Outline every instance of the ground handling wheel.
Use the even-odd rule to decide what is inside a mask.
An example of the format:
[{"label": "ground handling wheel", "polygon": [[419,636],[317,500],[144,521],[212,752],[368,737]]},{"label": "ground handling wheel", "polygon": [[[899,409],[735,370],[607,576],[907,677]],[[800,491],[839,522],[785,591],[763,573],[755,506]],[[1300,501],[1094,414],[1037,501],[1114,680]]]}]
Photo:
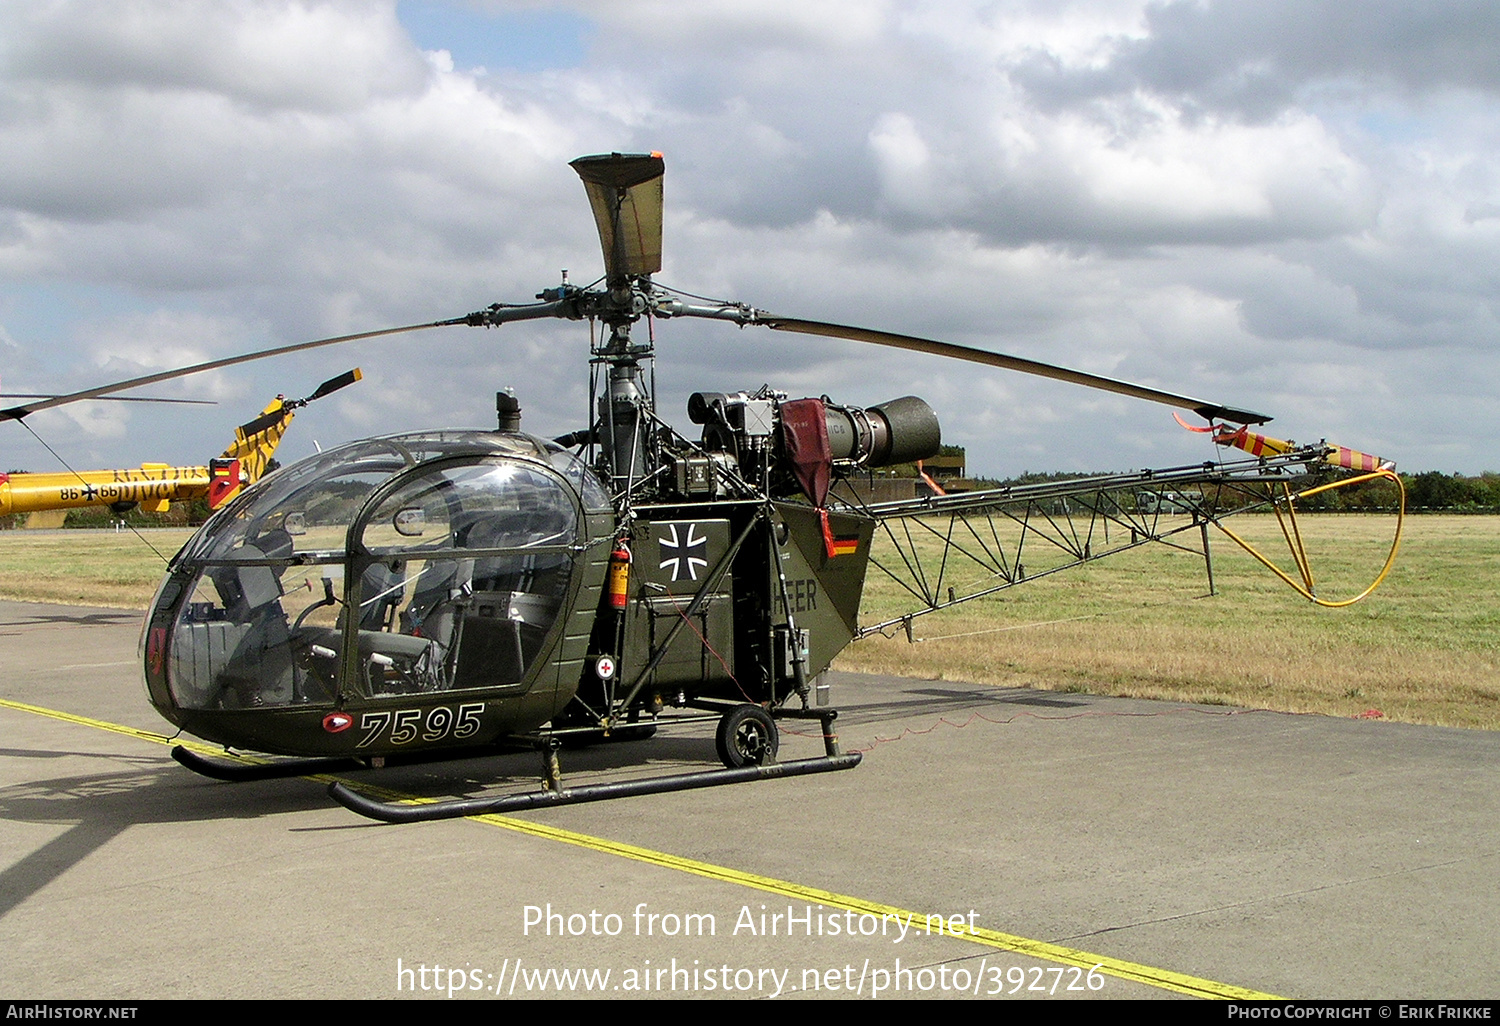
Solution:
[{"label": "ground handling wheel", "polygon": [[725,766],[732,769],[774,763],[779,746],[779,735],[775,722],[769,713],[759,705],[745,704],[733,708],[721,718],[716,735],[717,751]]}]

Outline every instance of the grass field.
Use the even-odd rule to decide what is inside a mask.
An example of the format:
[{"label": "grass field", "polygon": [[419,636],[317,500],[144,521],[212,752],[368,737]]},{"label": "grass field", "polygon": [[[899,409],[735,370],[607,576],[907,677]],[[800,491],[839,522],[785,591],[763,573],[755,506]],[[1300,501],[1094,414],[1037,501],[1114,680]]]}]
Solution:
[{"label": "grass field", "polygon": [[164,574],[165,560],[175,554],[193,533],[191,529],[152,529],[137,534],[107,530],[74,530],[39,532],[12,530],[0,532],[0,598],[146,610]]},{"label": "grass field", "polygon": [[[837,662],[838,668],[1051,689],[1354,716],[1373,709],[1396,721],[1491,728],[1500,726],[1500,517],[1425,516],[1408,518],[1399,558],[1386,582],[1366,601],[1345,609],[1323,609],[1304,600],[1222,535],[1211,534],[1217,595],[1209,598],[1202,557],[1150,545],[914,622],[917,643],[877,637],[855,644]],[[1335,598],[1356,594],[1372,581],[1390,548],[1394,519],[1380,516],[1329,515],[1301,518],[1321,596]],[[1230,525],[1291,572],[1292,565],[1273,516],[1231,519]],[[894,586],[872,574],[864,602],[867,612],[893,610],[903,601]]]},{"label": "grass field", "polygon": [[[1356,716],[1375,709],[1390,720],[1496,729],[1500,722],[1500,517],[1424,516],[1410,518],[1396,568],[1374,596],[1346,610],[1323,609],[1306,602],[1221,535],[1212,536],[1217,595],[1208,597],[1202,558],[1151,545],[914,622],[915,645],[901,636],[861,641],[841,655],[836,668],[1050,689]],[[44,533],[0,531],[0,597],[144,609],[161,577],[163,561],[132,534],[95,531]],[[1394,524],[1390,517],[1329,515],[1303,518],[1321,596],[1357,594],[1379,570]],[[889,580],[872,571],[865,601],[866,616],[892,614],[912,608]],[[1229,522],[1269,553],[1282,544],[1273,517],[1247,517]],[[189,536],[187,531],[150,531],[145,537],[168,556]],[[1292,567],[1281,546],[1281,565]]]}]

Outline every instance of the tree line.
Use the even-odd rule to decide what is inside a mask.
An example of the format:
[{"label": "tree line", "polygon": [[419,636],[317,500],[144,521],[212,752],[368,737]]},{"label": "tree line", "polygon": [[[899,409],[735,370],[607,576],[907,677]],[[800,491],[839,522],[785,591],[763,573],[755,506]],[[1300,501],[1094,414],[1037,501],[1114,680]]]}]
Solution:
[{"label": "tree line", "polygon": [[[1406,507],[1409,512],[1432,511],[1491,514],[1500,513],[1500,473],[1486,472],[1476,476],[1428,471],[1414,474],[1399,474],[1406,496]],[[1297,509],[1310,512],[1372,512],[1393,511],[1398,503],[1398,492],[1394,483],[1386,479],[1377,479],[1346,487],[1327,491],[1298,501]],[[1074,479],[1095,474],[1027,472],[1001,481],[984,481],[979,487],[998,487]],[[1338,479],[1330,475],[1329,482]]]}]

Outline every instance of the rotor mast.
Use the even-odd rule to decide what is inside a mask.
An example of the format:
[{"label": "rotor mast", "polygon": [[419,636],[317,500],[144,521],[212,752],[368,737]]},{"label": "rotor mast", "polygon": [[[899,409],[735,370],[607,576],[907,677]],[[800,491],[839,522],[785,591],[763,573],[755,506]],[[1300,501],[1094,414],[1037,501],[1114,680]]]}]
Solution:
[{"label": "rotor mast", "polygon": [[651,275],[661,269],[664,163],[661,154],[612,154],[580,157],[570,164],[582,179],[596,220],[605,263],[606,297],[593,309],[607,330],[593,351],[594,361],[607,367],[607,384],[598,398],[599,441],[616,494],[627,494],[647,473],[654,405],[653,376],[641,367],[655,357],[650,333],[643,342],[632,339],[631,326],[651,309],[652,295]]}]

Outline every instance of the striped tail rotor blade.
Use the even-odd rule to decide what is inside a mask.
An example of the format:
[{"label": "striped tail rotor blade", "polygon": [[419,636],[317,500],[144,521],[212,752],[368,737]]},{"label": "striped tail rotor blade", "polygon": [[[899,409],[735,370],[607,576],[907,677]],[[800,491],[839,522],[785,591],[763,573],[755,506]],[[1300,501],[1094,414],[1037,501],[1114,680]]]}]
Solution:
[{"label": "striped tail rotor blade", "polygon": [[1217,444],[1239,448],[1255,456],[1270,456],[1284,454],[1296,447],[1290,442],[1240,428],[1239,430],[1225,429],[1214,435],[1214,440]]},{"label": "striped tail rotor blade", "polygon": [[1395,465],[1374,455],[1338,445],[1330,445],[1325,461],[1333,465],[1362,472],[1373,472],[1383,469],[1388,469]]}]

